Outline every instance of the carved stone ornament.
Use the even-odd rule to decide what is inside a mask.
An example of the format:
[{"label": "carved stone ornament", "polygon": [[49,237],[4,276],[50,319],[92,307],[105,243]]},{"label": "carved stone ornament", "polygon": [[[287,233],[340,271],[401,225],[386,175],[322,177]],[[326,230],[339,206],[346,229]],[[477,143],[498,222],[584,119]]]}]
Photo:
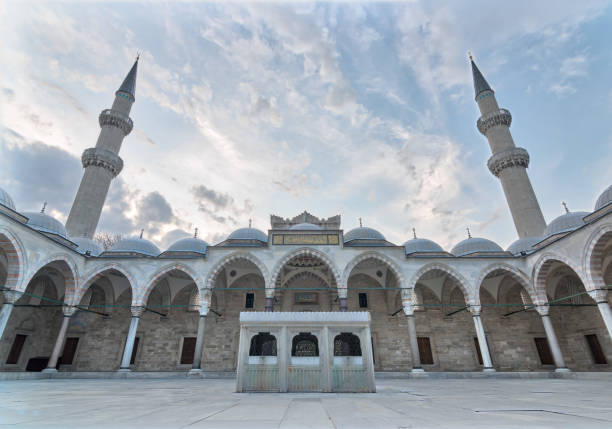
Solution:
[{"label": "carved stone ornament", "polygon": [[107,125],[116,127],[122,130],[125,136],[129,134],[133,128],[133,122],[129,116],[117,111],[110,109],[105,109],[100,113],[99,118],[99,123],[101,127]]},{"label": "carved stone ornament", "polygon": [[113,175],[114,178],[120,173],[123,167],[123,161],[119,156],[108,150],[99,148],[87,148],[82,155],[82,164],[84,168],[91,166],[96,166],[104,168],[110,171]]},{"label": "carved stone ornament", "polygon": [[512,121],[512,117],[509,111],[505,109],[499,109],[498,111],[489,113],[482,116],[478,119],[477,124],[478,130],[484,135],[486,135],[487,131],[491,128],[495,126],[502,125],[510,127]]},{"label": "carved stone ornament", "polygon": [[488,161],[487,165],[492,174],[498,177],[502,170],[506,168],[519,166],[520,167],[527,168],[529,164],[530,158],[528,153],[525,149],[516,147],[512,149],[494,154]]}]

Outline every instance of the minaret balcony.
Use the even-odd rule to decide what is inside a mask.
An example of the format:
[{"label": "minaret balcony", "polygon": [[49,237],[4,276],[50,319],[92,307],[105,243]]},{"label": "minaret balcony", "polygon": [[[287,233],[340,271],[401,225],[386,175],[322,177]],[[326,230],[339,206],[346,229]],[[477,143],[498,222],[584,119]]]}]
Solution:
[{"label": "minaret balcony", "polygon": [[530,158],[528,153],[525,149],[518,147],[512,149],[500,152],[493,155],[488,161],[487,165],[492,174],[498,177],[502,170],[511,167],[520,167],[527,168],[529,164]]},{"label": "minaret balcony", "polygon": [[82,164],[84,168],[91,166],[101,167],[107,169],[115,177],[120,173],[123,167],[123,161],[119,156],[109,150],[98,148],[87,148],[82,155]]},{"label": "minaret balcony", "polygon": [[100,113],[99,118],[99,123],[101,127],[106,125],[120,128],[124,135],[128,135],[133,128],[133,122],[130,117],[118,111],[111,109],[105,109]]},{"label": "minaret balcony", "polygon": [[499,110],[482,115],[478,120],[477,123],[478,130],[485,136],[489,129],[496,126],[502,125],[508,127],[510,127],[512,121],[512,117],[509,111],[505,109],[499,109]]}]

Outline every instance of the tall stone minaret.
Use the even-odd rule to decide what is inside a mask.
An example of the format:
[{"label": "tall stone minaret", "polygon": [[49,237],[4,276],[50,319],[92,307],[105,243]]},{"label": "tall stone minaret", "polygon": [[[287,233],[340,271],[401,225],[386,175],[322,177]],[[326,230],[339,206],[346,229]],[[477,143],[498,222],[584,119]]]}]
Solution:
[{"label": "tall stone minaret", "polygon": [[492,155],[487,164],[492,174],[500,179],[515,225],[519,237],[536,237],[541,235],[546,227],[545,221],[538,202],[526,171],[529,164],[529,155],[526,150],[515,145],[509,129],[512,117],[508,110],[499,108],[493,91],[470,56],[475,92],[475,98],[482,116],[477,121],[478,130],[487,138],[491,149]]},{"label": "tall stone minaret", "polygon": [[133,123],[129,115],[131,107],[135,100],[135,91],[138,57],[120,87],[116,92],[112,108],[104,110],[99,114],[99,123],[102,128],[95,147],[86,149],[82,155],[82,164],[85,171],[65,226],[70,237],[80,237],[93,238],[112,179],[120,173],[123,167],[123,161],[118,155],[123,139],[132,131]]}]

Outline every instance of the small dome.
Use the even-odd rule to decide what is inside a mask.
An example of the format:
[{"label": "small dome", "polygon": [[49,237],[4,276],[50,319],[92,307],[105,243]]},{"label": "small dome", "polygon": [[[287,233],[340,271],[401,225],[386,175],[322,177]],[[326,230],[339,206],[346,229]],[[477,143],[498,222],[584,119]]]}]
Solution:
[{"label": "small dome", "polygon": [[177,241],[170,246],[167,250],[167,252],[182,252],[197,253],[206,254],[208,243],[200,239],[192,237],[188,237]]},{"label": "small dome", "polygon": [[386,241],[385,237],[381,233],[376,230],[372,228],[366,227],[359,227],[351,230],[344,234],[344,243],[346,243],[355,240],[369,240]]},{"label": "small dome", "polygon": [[556,218],[548,224],[544,232],[544,237],[549,237],[558,234],[572,231],[584,225],[585,224],[583,218],[590,213],[584,212],[568,212]]},{"label": "small dome", "polygon": [[510,245],[506,250],[511,253],[515,256],[520,255],[521,252],[532,253],[534,250],[533,246],[538,242],[542,241],[542,237],[525,237],[517,240]]},{"label": "small dome", "polygon": [[405,242],[403,245],[405,248],[405,252],[408,256],[408,254],[417,253],[440,252],[444,252],[441,246],[431,240],[419,238],[415,238]]},{"label": "small dome", "polygon": [[267,234],[255,228],[241,228],[234,231],[228,236],[227,240],[255,240],[260,241],[267,244],[268,239]]},{"label": "small dome", "polygon": [[[603,192],[596,201],[595,210],[596,211],[611,203],[612,203],[612,185],[605,190]],[[0,197],[0,203],[1,201],[1,195]]]},{"label": "small dome", "polygon": [[118,242],[109,249],[104,253],[135,253],[144,255],[149,256],[157,256],[161,253],[159,249],[151,242],[145,239],[137,237],[128,237]]},{"label": "small dome", "polygon": [[79,253],[84,254],[89,251],[91,256],[99,256],[105,249],[97,242],[93,240],[83,237],[70,237],[69,240],[79,245],[77,249],[76,249]]},{"label": "small dome", "polygon": [[317,225],[309,223],[301,223],[292,226],[288,229],[293,230],[322,230],[323,228]]},{"label": "small dome", "polygon": [[1,188],[0,189],[0,204],[5,206],[11,209],[12,210],[16,211],[14,203],[12,199],[8,193]]},{"label": "small dome", "polygon": [[48,233],[57,235],[67,239],[67,232],[64,226],[61,222],[50,216],[44,213],[36,212],[26,212],[21,213],[28,218],[27,225],[34,229],[44,233]]},{"label": "small dome", "polygon": [[493,241],[487,239],[475,237],[471,237],[462,241],[453,247],[451,253],[456,256],[463,256],[468,255],[473,253],[484,252],[490,253],[491,252],[503,252],[503,249]]}]

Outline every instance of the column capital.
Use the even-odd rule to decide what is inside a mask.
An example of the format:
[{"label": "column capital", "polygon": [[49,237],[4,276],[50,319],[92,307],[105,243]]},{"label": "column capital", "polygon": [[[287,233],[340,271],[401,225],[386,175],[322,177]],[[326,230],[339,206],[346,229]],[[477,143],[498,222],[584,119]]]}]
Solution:
[{"label": "column capital", "polygon": [[203,317],[207,316],[207,315],[209,311],[209,305],[207,301],[206,303],[202,303],[202,304],[199,309],[200,316]]},{"label": "column capital", "polygon": [[64,304],[62,307],[62,309],[64,317],[70,317],[76,312],[77,308],[73,306]]},{"label": "column capital", "polygon": [[268,298],[274,298],[275,296],[276,291],[274,287],[270,287],[272,288],[266,288],[265,291],[265,297]]},{"label": "column capital", "polygon": [[410,302],[404,302],[403,305],[403,310],[405,314],[405,315],[409,317],[414,316],[414,310],[415,312],[414,305]]},{"label": "column capital", "polygon": [[2,292],[4,299],[4,303],[7,304],[13,304],[21,297],[23,293],[15,290],[4,290]]},{"label": "column capital", "polygon": [[469,304],[468,309],[472,314],[473,317],[480,316],[482,309],[481,305],[470,305]]},{"label": "column capital", "polygon": [[540,315],[541,316],[548,316],[550,311],[550,307],[548,303],[545,304],[537,305],[536,305],[535,309]]},{"label": "column capital", "polygon": [[607,297],[607,290],[603,289],[596,289],[594,290],[588,291],[589,296],[597,303],[606,303],[608,302]]},{"label": "column capital", "polygon": [[338,286],[337,290],[338,294],[338,297],[341,299],[346,299],[348,294],[347,288],[346,287]]},{"label": "column capital", "polygon": [[132,317],[136,317],[140,318],[145,311],[145,307],[143,306],[132,306],[131,305],[130,310],[132,314]]}]

